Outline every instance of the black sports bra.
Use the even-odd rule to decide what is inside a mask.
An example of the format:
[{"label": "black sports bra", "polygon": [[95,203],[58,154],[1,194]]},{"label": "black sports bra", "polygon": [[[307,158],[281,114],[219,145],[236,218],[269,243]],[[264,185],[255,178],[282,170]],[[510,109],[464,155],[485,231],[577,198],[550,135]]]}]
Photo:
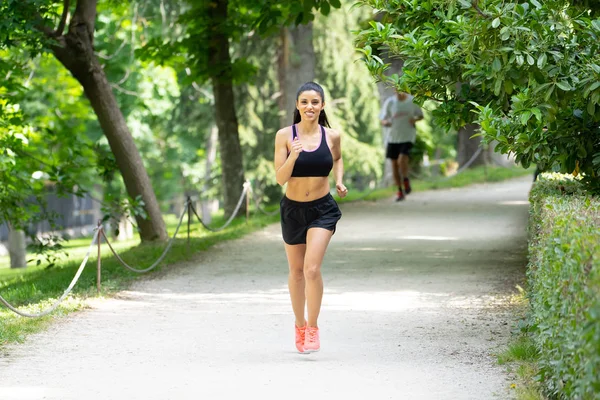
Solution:
[{"label": "black sports bra", "polygon": [[[325,130],[324,126],[320,126],[321,130],[321,140],[319,145],[316,150],[311,151],[303,150],[296,161],[291,176],[294,177],[324,177],[328,176],[333,166],[333,158],[327,142]],[[298,135],[295,123],[292,127],[292,140],[299,136]]]}]

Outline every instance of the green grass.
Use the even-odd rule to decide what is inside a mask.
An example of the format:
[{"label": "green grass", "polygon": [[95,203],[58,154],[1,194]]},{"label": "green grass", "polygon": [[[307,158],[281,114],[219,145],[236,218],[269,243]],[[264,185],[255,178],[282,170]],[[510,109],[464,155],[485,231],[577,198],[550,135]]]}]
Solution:
[{"label": "green grass", "polygon": [[[62,259],[52,268],[46,270],[46,265],[32,266],[25,269],[10,269],[8,257],[0,257],[0,294],[11,303],[25,311],[32,313],[42,311],[61,295],[71,281],[85,254],[91,241],[91,237],[71,240],[64,245],[69,259]],[[86,307],[85,298],[96,295],[96,250],[94,249],[85,269],[71,296],[54,312],[46,317],[34,319],[20,317],[0,305],[0,347],[7,343],[22,342],[28,334],[39,331],[52,321],[69,313]],[[248,222],[242,217],[237,218],[228,228],[217,233],[207,231],[197,222],[193,222],[190,234],[190,251],[187,250],[187,217],[170,252],[163,261],[151,274],[168,269],[170,265],[192,259],[194,255],[222,241],[238,238],[279,220],[279,214],[271,217],[253,211]],[[532,173],[522,169],[488,168],[487,177],[481,168],[466,171],[458,176],[448,179],[414,180],[413,185],[416,191],[448,187],[457,187],[486,181],[491,182]],[[102,295],[107,296],[126,287],[140,275],[124,269],[111,254],[107,245],[103,244],[101,248],[102,270]],[[153,263],[163,251],[165,244],[142,244],[138,238],[121,242],[111,242],[123,259],[135,268],[145,268]],[[394,187],[359,193],[353,192],[339,203],[363,199],[373,200],[393,196]],[[171,236],[178,222],[175,216],[169,215],[164,218]],[[225,220],[222,216],[215,216],[210,226],[221,227]]]},{"label": "green grass", "polygon": [[511,371],[515,373],[518,381],[511,386],[515,391],[517,400],[545,400],[545,398],[541,393],[540,386],[536,379],[538,373],[537,364],[539,357],[539,353],[531,337],[525,334],[514,338],[505,350],[498,355],[498,364],[508,366]]},{"label": "green grass", "polygon": [[519,294],[515,295],[512,301],[515,313],[521,320],[514,331],[511,339],[507,346],[497,356],[497,364],[506,366],[516,377],[516,382],[511,385],[512,390],[515,390],[516,400],[546,400],[542,394],[540,385],[537,379],[538,371],[538,363],[540,354],[531,335],[531,326],[527,323],[525,318],[530,307],[525,291],[518,285]]},{"label": "green grass", "polygon": [[532,339],[528,336],[520,336],[511,343],[509,344],[507,349],[498,355],[498,361],[500,365],[515,362],[528,362],[537,360],[539,353]]}]

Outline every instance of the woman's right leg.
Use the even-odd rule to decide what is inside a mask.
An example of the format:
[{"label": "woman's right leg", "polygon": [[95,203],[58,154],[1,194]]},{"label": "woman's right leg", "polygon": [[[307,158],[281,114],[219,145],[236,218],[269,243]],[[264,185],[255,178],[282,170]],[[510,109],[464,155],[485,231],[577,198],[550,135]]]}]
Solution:
[{"label": "woman's right leg", "polygon": [[306,322],[305,317],[305,309],[306,301],[305,292],[304,261],[306,249],[306,244],[291,245],[285,244],[285,249],[289,266],[288,284],[292,306],[295,317],[296,326],[300,327],[304,327]]}]

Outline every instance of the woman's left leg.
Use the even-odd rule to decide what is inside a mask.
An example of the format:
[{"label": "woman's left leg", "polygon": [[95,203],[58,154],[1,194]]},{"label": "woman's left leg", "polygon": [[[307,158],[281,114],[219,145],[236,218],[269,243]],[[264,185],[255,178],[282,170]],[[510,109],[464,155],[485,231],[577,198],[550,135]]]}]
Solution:
[{"label": "woman's left leg", "polygon": [[304,261],[304,270],[308,319],[307,324],[308,327],[318,327],[317,321],[320,313],[323,291],[323,282],[321,272],[321,267],[326,249],[334,232],[323,228],[310,228],[307,233],[306,250]]}]

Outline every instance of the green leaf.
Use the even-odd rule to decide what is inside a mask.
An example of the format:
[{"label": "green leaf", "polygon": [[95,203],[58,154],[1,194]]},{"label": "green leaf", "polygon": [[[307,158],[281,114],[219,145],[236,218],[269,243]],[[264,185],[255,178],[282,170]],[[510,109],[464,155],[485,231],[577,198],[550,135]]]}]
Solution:
[{"label": "green leaf", "polygon": [[531,117],[532,113],[529,111],[525,111],[521,116],[520,120],[522,125],[527,125],[528,122]]},{"label": "green leaf", "polygon": [[596,115],[595,114],[595,103],[594,103],[590,101],[589,103],[588,101],[587,112],[592,116]]},{"label": "green leaf", "polygon": [[527,61],[529,65],[534,65],[535,63],[535,62],[534,58],[530,55],[528,53],[527,57]]},{"label": "green leaf", "polygon": [[545,101],[548,101],[550,98],[554,90],[555,85],[551,84],[550,86],[549,84],[549,88],[545,95]]},{"label": "green leaf", "polygon": [[492,22],[492,26],[494,29],[499,27],[501,22],[499,17],[495,18]]},{"label": "green leaf", "polygon": [[502,79],[497,79],[495,83],[494,89],[494,93],[495,95],[499,95],[500,94],[503,83]]},{"label": "green leaf", "polygon": [[502,68],[502,64],[499,58],[497,57],[496,57],[493,62],[492,65],[492,70],[496,72],[500,71]]},{"label": "green leaf", "polygon": [[560,81],[555,84],[559,87],[559,88],[565,91],[570,91],[573,89],[569,83],[568,81]]},{"label": "green leaf", "polygon": [[522,66],[524,63],[524,57],[521,55],[517,55],[516,57],[516,61],[518,66]]},{"label": "green leaf", "polygon": [[585,90],[583,95],[584,97],[588,97],[590,93],[591,92],[595,90],[599,87],[600,87],[600,81],[597,81],[592,84]]},{"label": "green leaf", "polygon": [[329,0],[329,2],[333,8],[337,8],[336,9],[341,7],[341,3],[340,0]]},{"label": "green leaf", "polygon": [[542,7],[542,5],[536,0],[530,0],[531,4],[533,4],[537,9],[541,9]]},{"label": "green leaf", "polygon": [[546,53],[542,53],[539,57],[537,63],[538,68],[543,69],[547,62],[547,55]]}]

